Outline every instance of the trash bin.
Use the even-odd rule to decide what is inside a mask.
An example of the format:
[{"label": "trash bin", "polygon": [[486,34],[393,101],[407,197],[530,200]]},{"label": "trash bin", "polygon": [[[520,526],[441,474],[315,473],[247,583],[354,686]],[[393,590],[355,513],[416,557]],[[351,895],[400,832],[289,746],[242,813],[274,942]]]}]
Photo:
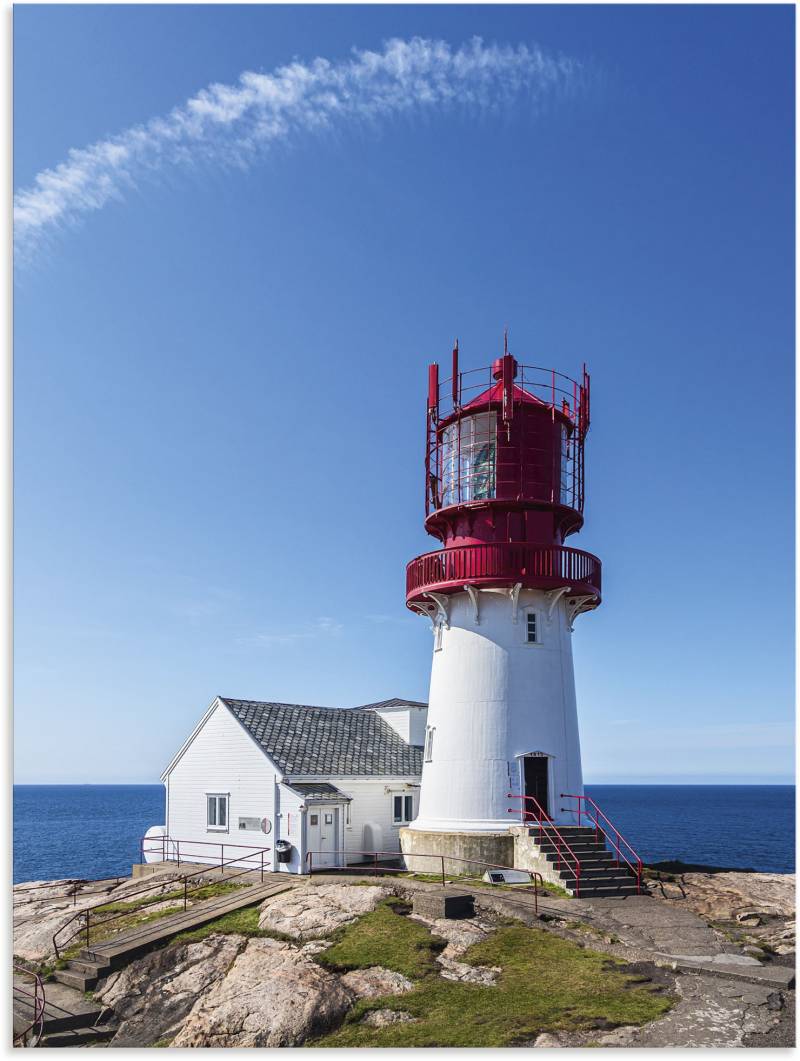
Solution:
[{"label": "trash bin", "polygon": [[289,863],[291,860],[292,847],[291,843],[285,840],[280,840],[276,842],[275,847],[277,855],[277,861],[280,863]]}]

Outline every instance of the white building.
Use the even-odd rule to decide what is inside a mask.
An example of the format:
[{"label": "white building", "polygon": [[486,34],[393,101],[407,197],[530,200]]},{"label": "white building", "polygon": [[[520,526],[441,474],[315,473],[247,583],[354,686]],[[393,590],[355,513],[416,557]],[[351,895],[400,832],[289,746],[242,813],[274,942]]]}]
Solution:
[{"label": "white building", "polygon": [[[298,872],[359,862],[362,852],[399,852],[399,830],[417,815],[427,710],[426,704],[397,699],[346,709],[216,698],[161,776],[166,788],[166,822],[147,831],[145,861],[168,859],[260,866],[263,850],[264,869]],[[287,843],[289,848],[280,861],[279,850]]]}]

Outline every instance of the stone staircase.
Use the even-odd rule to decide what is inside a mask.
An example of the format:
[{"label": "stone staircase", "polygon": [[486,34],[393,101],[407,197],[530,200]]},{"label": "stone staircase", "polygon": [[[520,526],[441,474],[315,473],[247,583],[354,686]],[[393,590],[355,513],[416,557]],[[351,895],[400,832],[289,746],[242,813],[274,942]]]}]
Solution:
[{"label": "stone staircase", "polygon": [[[580,862],[580,875],[579,898],[611,898],[637,894],[637,878],[623,858],[617,866],[616,855],[607,849],[602,835],[598,838],[593,827],[559,826],[557,831]],[[572,895],[576,895],[576,876],[573,856],[563,850],[560,865],[558,855],[559,841],[552,826],[535,824],[528,829],[529,836],[545,861],[550,872],[545,874],[545,878],[559,884]]]},{"label": "stone staircase", "polygon": [[[45,986],[45,999],[42,1023],[42,1037],[36,1045],[40,1047],[66,1047],[103,1045],[115,1034],[114,1023],[109,1021],[110,1014],[101,1007],[86,998],[82,992],[62,984],[49,982]],[[35,1013],[29,989],[30,985],[14,976],[13,1023],[15,1040],[29,1029],[35,1020]]]}]

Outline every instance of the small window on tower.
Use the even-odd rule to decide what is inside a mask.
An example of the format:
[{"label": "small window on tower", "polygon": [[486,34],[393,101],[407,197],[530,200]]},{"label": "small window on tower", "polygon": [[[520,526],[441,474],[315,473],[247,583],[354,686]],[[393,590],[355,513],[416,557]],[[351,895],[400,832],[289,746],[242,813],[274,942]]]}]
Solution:
[{"label": "small window on tower", "polygon": [[432,761],[433,744],[435,728],[430,726],[426,728],[424,755],[424,761],[428,762]]},{"label": "small window on tower", "polygon": [[527,612],[526,641],[529,643],[538,643],[537,616],[535,612]]},{"label": "small window on tower", "polygon": [[434,651],[440,651],[442,648],[442,631],[443,627],[441,622],[437,622],[434,627]]}]

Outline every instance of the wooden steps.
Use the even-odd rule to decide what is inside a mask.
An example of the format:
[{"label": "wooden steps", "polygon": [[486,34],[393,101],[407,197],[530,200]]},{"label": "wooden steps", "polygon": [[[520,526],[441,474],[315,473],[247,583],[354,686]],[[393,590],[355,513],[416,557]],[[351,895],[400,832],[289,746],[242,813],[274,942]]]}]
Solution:
[{"label": "wooden steps", "polygon": [[65,968],[54,971],[54,980],[80,991],[91,990],[99,980],[157,944],[176,934],[199,927],[230,912],[260,903],[266,898],[294,887],[295,881],[286,879],[288,874],[276,874],[269,880],[195,904],[185,911],[134,927],[84,948],[76,959]]}]

